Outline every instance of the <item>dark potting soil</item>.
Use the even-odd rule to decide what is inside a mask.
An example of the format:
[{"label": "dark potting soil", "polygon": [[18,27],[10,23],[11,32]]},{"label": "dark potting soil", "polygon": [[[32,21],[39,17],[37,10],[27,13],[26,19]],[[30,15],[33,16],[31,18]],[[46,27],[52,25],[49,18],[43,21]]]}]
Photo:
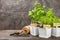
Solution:
[{"label": "dark potting soil", "polygon": [[43,28],[43,25],[39,23],[36,24],[38,24],[37,27]]}]

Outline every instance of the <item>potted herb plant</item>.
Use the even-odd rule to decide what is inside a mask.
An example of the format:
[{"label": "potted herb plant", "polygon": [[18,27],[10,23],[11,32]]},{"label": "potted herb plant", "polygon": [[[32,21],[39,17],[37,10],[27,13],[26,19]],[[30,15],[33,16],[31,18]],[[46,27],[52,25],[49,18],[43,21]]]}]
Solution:
[{"label": "potted herb plant", "polygon": [[37,26],[39,22],[38,23],[39,18],[45,14],[44,11],[44,5],[37,2],[34,4],[34,9],[31,11],[29,11],[29,15],[28,15],[31,19],[30,30],[30,34],[34,36],[38,35],[38,26]]},{"label": "potted herb plant", "polygon": [[54,17],[53,13],[52,8],[50,8],[46,11],[46,15],[40,18],[40,22],[42,23],[42,27],[41,28],[39,27],[38,31],[39,29],[39,37],[43,38],[47,38],[51,37],[51,27],[53,23],[52,19],[53,21],[53,15]]},{"label": "potted herb plant", "polygon": [[[48,22],[50,21],[47,21],[47,20],[44,16],[42,21],[44,21],[44,23],[42,23],[42,27],[40,27],[38,28],[39,32],[39,37],[44,38],[49,38],[51,35],[51,25],[47,23]],[[46,21],[46,22],[45,22],[45,21]]]},{"label": "potted herb plant", "polygon": [[39,3],[35,3],[34,5],[34,9],[28,12],[30,13],[28,15],[31,19],[30,30],[30,34],[34,36],[37,36],[38,34],[38,30],[37,23],[38,19],[37,16],[37,12],[40,10],[39,5],[40,7]]},{"label": "potted herb plant", "polygon": [[53,20],[53,25],[52,32],[52,36],[59,37],[60,37],[60,19],[59,18],[55,16]]}]

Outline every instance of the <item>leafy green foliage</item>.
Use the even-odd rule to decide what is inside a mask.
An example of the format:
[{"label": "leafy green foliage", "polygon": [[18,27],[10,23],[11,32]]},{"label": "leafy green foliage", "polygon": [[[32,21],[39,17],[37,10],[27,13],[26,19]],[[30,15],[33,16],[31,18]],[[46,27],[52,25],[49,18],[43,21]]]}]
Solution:
[{"label": "leafy green foliage", "polygon": [[53,23],[60,22],[60,19],[56,16],[54,15],[53,8],[48,8],[50,9],[45,10],[45,5],[41,4],[37,2],[34,4],[34,9],[30,11],[29,12],[28,16],[31,18],[31,22],[33,20],[35,22],[37,22],[43,24],[47,24],[52,25]]},{"label": "leafy green foliage", "polygon": [[52,9],[48,9],[46,12],[45,16],[43,16],[40,18],[40,22],[43,24],[52,24],[53,22],[52,21],[54,14],[53,16],[53,12]]},{"label": "leafy green foliage", "polygon": [[28,16],[32,19],[31,20],[37,21],[37,23],[40,18],[41,17],[45,15],[45,6],[44,5],[37,2],[34,4],[34,9],[30,11],[29,12]]},{"label": "leafy green foliage", "polygon": [[53,23],[60,22],[60,19],[56,16],[55,16],[52,8],[50,8],[46,11],[46,15],[40,18],[40,22],[43,24],[48,24],[52,25]]}]

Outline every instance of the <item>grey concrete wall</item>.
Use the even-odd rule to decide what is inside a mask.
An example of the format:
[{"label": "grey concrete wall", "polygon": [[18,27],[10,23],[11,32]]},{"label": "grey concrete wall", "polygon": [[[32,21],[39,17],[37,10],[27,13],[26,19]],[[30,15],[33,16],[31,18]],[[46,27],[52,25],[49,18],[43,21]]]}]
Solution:
[{"label": "grey concrete wall", "polygon": [[45,8],[53,7],[54,9],[55,15],[59,16],[60,18],[60,0],[0,0],[0,29],[19,29],[26,25],[30,24],[30,19],[28,17],[28,11],[32,9],[33,7],[34,2],[37,1],[38,1],[46,5],[47,7]]},{"label": "grey concrete wall", "polygon": [[50,8],[49,7],[54,9],[54,12],[56,16],[60,17],[60,0],[42,0],[42,4],[43,2],[46,6],[46,8]]},{"label": "grey concrete wall", "polygon": [[28,17],[28,11],[32,9],[33,7],[33,5],[36,0],[0,0],[0,29],[19,29],[26,25],[30,24],[30,19]]}]

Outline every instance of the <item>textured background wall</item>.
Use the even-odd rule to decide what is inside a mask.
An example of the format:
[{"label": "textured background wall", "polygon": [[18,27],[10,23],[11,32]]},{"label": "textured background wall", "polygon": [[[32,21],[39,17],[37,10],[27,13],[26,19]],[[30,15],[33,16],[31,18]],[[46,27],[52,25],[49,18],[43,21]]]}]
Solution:
[{"label": "textured background wall", "polygon": [[38,1],[45,4],[47,7],[45,8],[53,7],[54,9],[55,14],[60,17],[60,0],[0,0],[0,29],[19,29],[26,25],[30,24],[30,20],[27,15],[28,15],[28,11],[32,9],[33,7],[33,3],[36,1]]}]

